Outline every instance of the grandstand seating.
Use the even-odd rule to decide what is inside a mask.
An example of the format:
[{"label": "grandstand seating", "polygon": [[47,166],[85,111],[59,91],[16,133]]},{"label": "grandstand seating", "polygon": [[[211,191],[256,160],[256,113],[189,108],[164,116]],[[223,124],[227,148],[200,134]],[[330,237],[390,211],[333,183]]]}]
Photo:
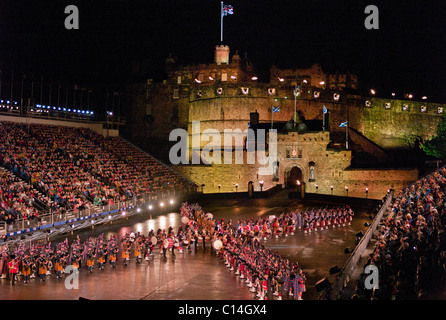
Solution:
[{"label": "grandstand seating", "polygon": [[19,218],[36,218],[45,213],[64,213],[68,211],[91,210],[99,210],[99,206],[160,193],[175,191],[182,192],[193,187],[192,183],[152,157],[118,137],[106,138],[90,129],[34,124],[27,125],[9,122],[0,122],[0,183],[0,220],[10,223]]}]

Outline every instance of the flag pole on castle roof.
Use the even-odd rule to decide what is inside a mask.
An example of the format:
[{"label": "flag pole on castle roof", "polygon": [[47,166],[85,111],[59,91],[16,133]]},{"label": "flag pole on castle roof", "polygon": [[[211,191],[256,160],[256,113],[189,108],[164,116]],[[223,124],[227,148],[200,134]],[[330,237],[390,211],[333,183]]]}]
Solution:
[{"label": "flag pole on castle roof", "polygon": [[224,5],[223,1],[221,1],[221,43],[223,43],[223,17],[228,15],[232,15],[233,13],[233,9],[232,5]]},{"label": "flag pole on castle roof", "polygon": [[223,15],[224,17],[223,12],[223,1],[221,1],[221,43],[223,43]]}]

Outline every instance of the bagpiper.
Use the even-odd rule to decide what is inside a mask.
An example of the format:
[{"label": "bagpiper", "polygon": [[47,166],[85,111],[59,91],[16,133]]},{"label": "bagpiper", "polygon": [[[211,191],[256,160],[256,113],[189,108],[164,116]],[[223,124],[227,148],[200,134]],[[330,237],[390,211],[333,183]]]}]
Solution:
[{"label": "bagpiper", "polygon": [[28,255],[25,255],[22,261],[22,274],[25,285],[26,284],[28,283],[30,278],[31,272],[31,263]]}]

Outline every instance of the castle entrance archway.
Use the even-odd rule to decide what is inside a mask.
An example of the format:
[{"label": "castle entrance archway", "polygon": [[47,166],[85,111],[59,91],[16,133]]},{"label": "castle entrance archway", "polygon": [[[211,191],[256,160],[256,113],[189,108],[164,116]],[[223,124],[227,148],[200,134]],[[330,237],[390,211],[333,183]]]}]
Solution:
[{"label": "castle entrance archway", "polygon": [[302,171],[298,166],[293,166],[287,173],[286,183],[286,187],[289,189],[297,189],[298,192],[301,192],[301,189],[303,180],[303,176]]}]

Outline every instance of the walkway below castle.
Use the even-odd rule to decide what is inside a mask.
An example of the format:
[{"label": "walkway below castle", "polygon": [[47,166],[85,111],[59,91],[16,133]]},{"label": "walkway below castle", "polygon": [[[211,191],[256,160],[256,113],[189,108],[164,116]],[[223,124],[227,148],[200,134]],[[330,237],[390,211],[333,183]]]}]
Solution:
[{"label": "walkway below castle", "polygon": [[[34,278],[26,285],[20,282],[12,286],[4,279],[0,280],[0,300],[15,299],[62,299],[67,300],[83,298],[91,299],[120,300],[247,300],[255,298],[245,285],[245,282],[237,277],[213,254],[209,244],[205,250],[201,248],[180,254],[176,251],[175,257],[169,253],[167,259],[163,259],[157,250],[152,258],[139,264],[133,259],[126,268],[119,259],[118,266],[112,270],[108,264],[103,271],[96,270],[91,274],[84,269],[80,271],[79,288],[69,290],[64,287],[64,279],[57,279],[50,275],[44,283]],[[341,268],[350,255],[344,253],[345,248],[353,248],[355,244],[356,232],[365,231],[364,223],[370,221],[369,216],[375,208],[356,207],[352,205],[355,215],[351,226],[325,230],[306,234],[302,231],[297,231],[296,235],[264,241],[264,245],[299,263],[307,276],[307,291],[304,295],[303,299],[317,299],[320,293],[316,291],[314,284],[323,277],[334,278],[329,272],[330,268],[336,265]],[[340,204],[324,202],[295,200],[289,200],[285,191],[268,199],[204,200],[200,204],[206,212],[212,212],[215,218],[236,219],[255,218],[281,214],[297,208],[301,209],[323,207],[333,207]],[[91,230],[82,231],[79,235],[82,240],[92,237],[98,237],[102,232],[107,240],[113,233],[120,236],[126,233],[139,231],[146,234],[152,229],[173,227],[177,229],[181,225],[179,213],[166,210],[162,212],[144,212],[138,217],[134,217],[112,225],[107,225]],[[65,239],[50,239],[54,243]],[[74,237],[68,237],[69,241]]]}]

